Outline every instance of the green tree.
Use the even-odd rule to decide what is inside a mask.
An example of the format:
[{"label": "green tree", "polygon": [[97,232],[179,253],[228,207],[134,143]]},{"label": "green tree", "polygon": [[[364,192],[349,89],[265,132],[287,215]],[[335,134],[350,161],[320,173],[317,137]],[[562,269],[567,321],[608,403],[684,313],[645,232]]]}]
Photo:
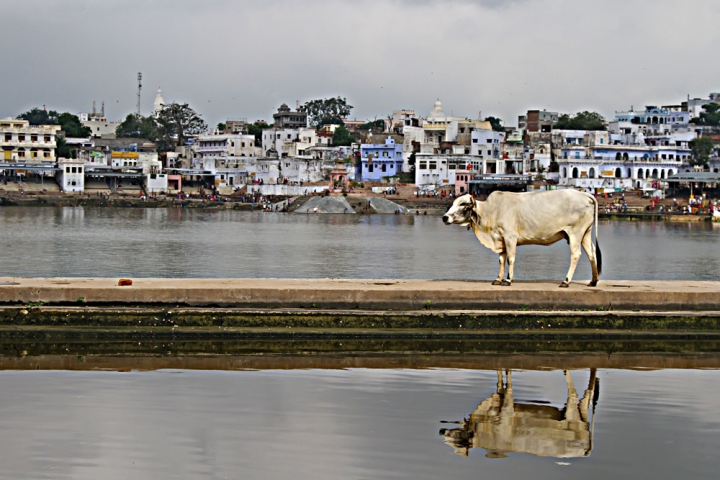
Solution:
[{"label": "green tree", "polygon": [[225,123],[219,122],[221,123],[218,123],[216,128],[221,132],[223,132],[226,128],[226,123]]},{"label": "green tree", "polygon": [[248,133],[255,136],[255,146],[262,146],[262,130],[271,128],[272,127],[263,121],[259,121],[248,125]]},{"label": "green tree", "polygon": [[689,144],[693,157],[692,165],[705,165],[707,164],[714,149],[714,144],[710,137],[701,137],[692,140]]},{"label": "green tree", "polygon": [[48,111],[44,109],[40,109],[36,107],[18,116],[17,118],[27,120],[32,125],[59,125],[66,136],[76,138],[89,137],[92,133],[91,129],[82,125],[79,118],[76,115],[66,112],[60,114],[56,111],[52,110]]},{"label": "green tree", "polygon": [[74,153],[67,144],[65,137],[61,136],[56,136],[56,157],[61,158],[73,158],[75,157]]},{"label": "green tree", "polygon": [[319,131],[324,125],[337,125],[344,126],[344,122],[341,118],[337,117],[325,117],[327,118],[323,118],[317,125],[316,127]]},{"label": "green tree", "polygon": [[81,123],[78,116],[66,112],[58,115],[58,123],[63,131],[65,132],[65,136],[71,138],[82,138],[92,136],[92,130]]},{"label": "green tree", "polygon": [[345,127],[341,126],[336,128],[333,134],[333,146],[349,146],[357,140],[355,138]]},{"label": "green tree", "polygon": [[557,122],[553,127],[555,129],[580,130],[606,130],[603,116],[596,112],[583,111],[573,116],[566,114],[560,115]]},{"label": "green tree", "polygon": [[485,118],[485,121],[490,122],[491,126],[492,126],[492,130],[497,131],[504,131],[504,128],[502,124],[502,120],[499,118],[491,116]]},{"label": "green tree", "polygon": [[156,137],[156,126],[154,116],[144,117],[137,114],[128,114],[124,121],[116,128],[116,136],[122,138],[142,138],[154,141]]},{"label": "green tree", "polygon": [[201,133],[207,131],[208,127],[206,123],[187,103],[181,104],[174,102],[163,106],[156,114],[157,131],[156,142],[159,151],[171,151],[175,145],[181,146],[185,144],[188,136],[196,135]]},{"label": "green tree", "polygon": [[699,117],[691,119],[690,122],[699,125],[716,126],[720,126],[720,105],[716,103],[709,103],[703,106],[704,111],[699,114]]},{"label": "green tree", "polygon": [[312,100],[307,102],[303,105],[302,110],[308,113],[311,125],[316,126],[325,119],[330,118],[343,118],[348,116],[354,107],[348,104],[345,98],[339,96],[333,98]]},{"label": "green tree", "polygon": [[28,111],[20,115],[16,118],[26,120],[32,125],[59,125],[57,112],[52,110],[49,111],[35,107]]},{"label": "green tree", "polygon": [[386,126],[385,121],[386,120],[379,119],[374,121],[368,122],[364,124],[359,127],[361,130],[379,130],[384,131]]}]

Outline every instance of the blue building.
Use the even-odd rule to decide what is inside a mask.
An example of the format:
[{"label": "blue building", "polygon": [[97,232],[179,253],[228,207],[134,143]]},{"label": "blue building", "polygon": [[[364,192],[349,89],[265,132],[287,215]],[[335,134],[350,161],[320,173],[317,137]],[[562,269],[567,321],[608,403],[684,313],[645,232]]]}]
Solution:
[{"label": "blue building", "polygon": [[402,145],[396,144],[394,138],[388,137],[383,144],[362,144],[360,149],[361,159],[361,164],[356,176],[361,180],[366,181],[379,181],[384,177],[390,177],[402,172],[403,161],[402,154]]}]

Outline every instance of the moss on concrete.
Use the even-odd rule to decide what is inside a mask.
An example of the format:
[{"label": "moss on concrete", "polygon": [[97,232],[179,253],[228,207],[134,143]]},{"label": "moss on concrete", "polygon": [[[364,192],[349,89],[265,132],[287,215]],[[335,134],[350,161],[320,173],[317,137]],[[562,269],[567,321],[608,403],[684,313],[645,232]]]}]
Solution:
[{"label": "moss on concrete", "polygon": [[38,307],[0,308],[0,327],[29,327],[49,330],[70,328],[123,330],[153,329],[157,333],[182,329],[205,329],[209,332],[222,328],[245,329],[317,329],[345,332],[353,331],[353,335],[361,335],[365,332],[391,331],[440,331],[450,333],[477,332],[512,332],[526,334],[550,334],[557,331],[604,332],[720,332],[720,314],[713,312],[699,313],[627,312],[559,312],[555,315],[544,312],[493,312],[489,311],[463,312],[424,311],[395,312],[311,310],[297,311],[221,309],[86,308]]}]

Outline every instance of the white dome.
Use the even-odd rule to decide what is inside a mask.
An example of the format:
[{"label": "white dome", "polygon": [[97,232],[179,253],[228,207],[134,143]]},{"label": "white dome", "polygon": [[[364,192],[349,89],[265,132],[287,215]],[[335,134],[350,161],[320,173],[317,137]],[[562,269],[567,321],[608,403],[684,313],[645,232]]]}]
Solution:
[{"label": "white dome", "polygon": [[156,97],[154,103],[154,111],[156,112],[162,109],[162,108],[165,103],[165,102],[162,96],[162,92],[160,88],[158,88]]},{"label": "white dome", "polygon": [[442,108],[442,104],[438,99],[435,103],[432,111],[429,116],[429,118],[441,118],[446,117]]}]

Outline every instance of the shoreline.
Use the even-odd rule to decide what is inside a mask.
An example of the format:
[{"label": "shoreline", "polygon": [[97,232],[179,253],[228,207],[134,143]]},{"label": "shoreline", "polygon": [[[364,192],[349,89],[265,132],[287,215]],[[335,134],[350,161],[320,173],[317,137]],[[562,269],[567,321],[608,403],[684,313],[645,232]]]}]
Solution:
[{"label": "shoreline", "polygon": [[[0,208],[25,207],[63,207],[114,208],[183,208],[213,210],[262,211],[256,204],[253,208],[250,203],[243,203],[232,200],[225,202],[215,202],[192,199],[180,201],[173,199],[143,200],[133,196],[113,196],[106,198],[67,195],[41,196],[35,195],[19,196],[0,197]],[[710,214],[690,215],[677,213],[669,214],[663,214],[655,212],[636,212],[620,213],[616,212],[608,213],[600,211],[597,217],[602,220],[641,221],[696,222],[720,222],[720,217],[714,217]],[[421,197],[417,200],[399,199],[379,195],[375,198],[386,198],[413,212],[407,215],[414,215],[417,210],[420,215],[441,216],[446,212],[450,202],[429,202]],[[370,212],[355,212],[364,215],[388,215],[382,213]],[[323,215],[342,215],[342,213],[335,214],[327,213],[319,213]],[[283,197],[277,199],[278,203],[287,199]],[[351,194],[348,199],[355,199]]]}]

